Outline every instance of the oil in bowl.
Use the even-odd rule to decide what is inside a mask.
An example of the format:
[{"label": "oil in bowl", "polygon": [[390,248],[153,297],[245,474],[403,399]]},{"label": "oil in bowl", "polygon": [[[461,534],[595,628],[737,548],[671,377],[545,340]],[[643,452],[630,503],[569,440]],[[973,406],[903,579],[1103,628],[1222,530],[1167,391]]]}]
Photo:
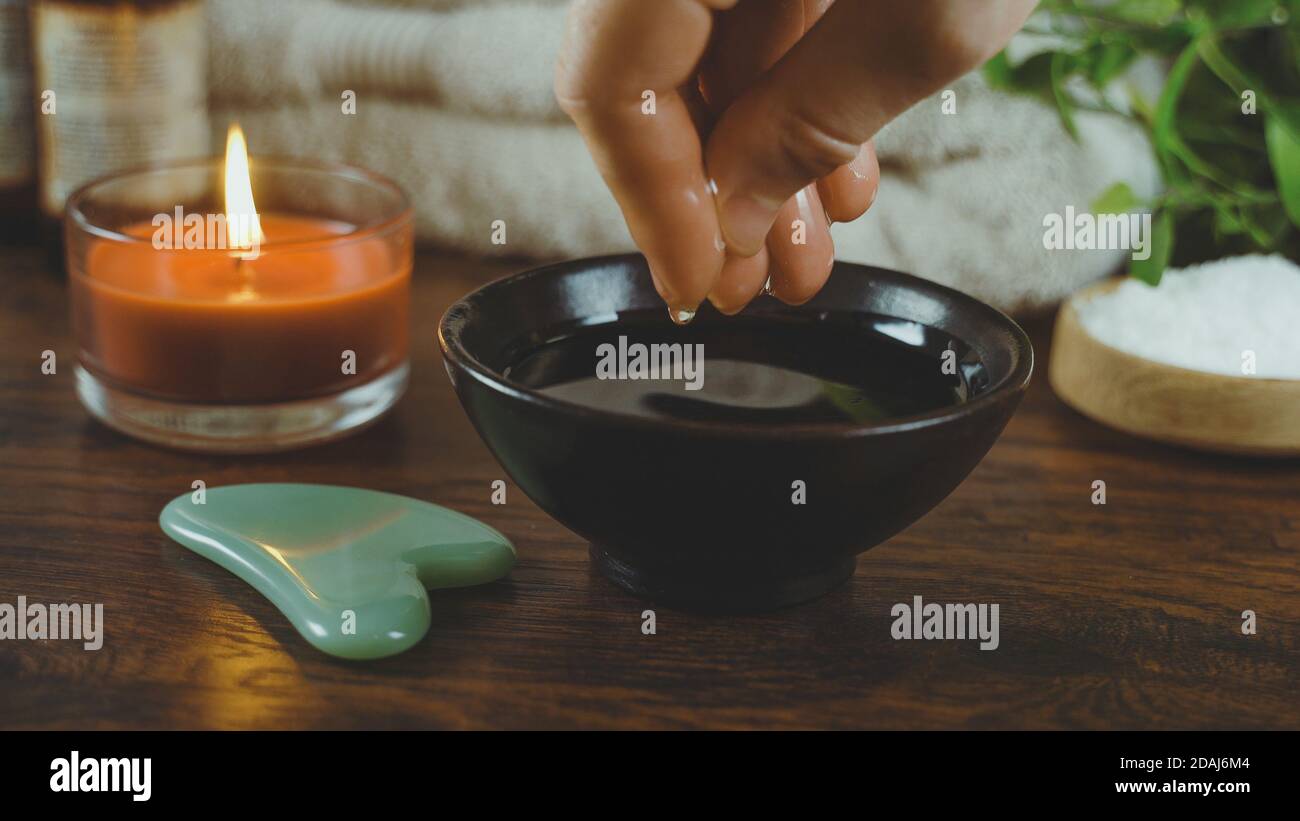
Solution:
[{"label": "oil in bowl", "polygon": [[615,321],[565,328],[525,347],[502,375],[514,382],[559,400],[591,408],[673,422],[702,422],[781,426],[831,423],[868,424],[917,416],[964,403],[982,374],[980,362],[961,342],[923,325],[886,316],[846,312],[791,316],[755,315],[678,326],[665,322],[659,310],[620,311]]}]

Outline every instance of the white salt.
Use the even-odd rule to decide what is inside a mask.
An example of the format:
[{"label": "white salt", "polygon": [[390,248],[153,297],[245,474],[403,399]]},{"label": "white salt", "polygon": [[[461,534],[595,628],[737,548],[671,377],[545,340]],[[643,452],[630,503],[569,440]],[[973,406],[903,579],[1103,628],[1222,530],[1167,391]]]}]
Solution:
[{"label": "white salt", "polygon": [[1248,255],[1167,271],[1157,288],[1130,278],[1111,292],[1076,303],[1079,318],[1088,333],[1103,342],[1133,355],[1185,368],[1228,375],[1300,380],[1300,267],[1280,255]]}]

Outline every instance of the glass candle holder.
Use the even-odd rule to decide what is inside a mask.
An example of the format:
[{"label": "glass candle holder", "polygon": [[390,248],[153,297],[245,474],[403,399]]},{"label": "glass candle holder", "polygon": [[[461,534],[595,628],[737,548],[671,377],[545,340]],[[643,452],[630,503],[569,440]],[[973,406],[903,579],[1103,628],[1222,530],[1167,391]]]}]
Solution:
[{"label": "glass candle holder", "polygon": [[123,173],[88,184],[69,198],[66,223],[66,254],[78,361],[75,386],[81,402],[95,418],[126,434],[157,444],[200,451],[257,452],[280,450],[336,438],[376,420],[399,400],[408,381],[409,283],[413,259],[412,210],[396,184],[359,168],[294,159],[254,158],[250,179],[257,210],[250,234],[247,214],[227,214],[228,184],[222,159],[200,160]]}]

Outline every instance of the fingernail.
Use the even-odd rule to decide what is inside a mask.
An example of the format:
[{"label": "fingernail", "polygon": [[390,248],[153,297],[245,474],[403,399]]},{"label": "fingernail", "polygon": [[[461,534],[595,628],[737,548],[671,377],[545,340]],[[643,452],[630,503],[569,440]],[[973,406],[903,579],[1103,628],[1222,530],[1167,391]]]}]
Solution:
[{"label": "fingernail", "polygon": [[728,250],[739,256],[750,257],[758,253],[763,246],[767,234],[775,217],[775,211],[766,207],[748,195],[735,194],[720,204],[719,210],[721,226]]},{"label": "fingernail", "polygon": [[745,306],[732,306],[721,300],[716,295],[711,293],[707,297],[709,302],[721,313],[729,316],[739,312]]}]

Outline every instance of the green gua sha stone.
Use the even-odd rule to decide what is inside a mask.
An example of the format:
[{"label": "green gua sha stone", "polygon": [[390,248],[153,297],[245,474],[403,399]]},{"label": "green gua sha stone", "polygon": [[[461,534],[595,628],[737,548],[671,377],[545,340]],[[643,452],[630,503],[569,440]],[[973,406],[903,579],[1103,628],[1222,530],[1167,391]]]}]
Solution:
[{"label": "green gua sha stone", "polygon": [[159,522],[166,535],[242,578],[278,607],[307,641],[323,652],[349,659],[380,658],[402,652],[420,640],[431,624],[427,589],[473,586],[504,577],[516,561],[514,548],[502,534],[472,518],[440,506],[399,495],[347,487],[301,484],[247,484],[206,489],[204,503],[196,503],[194,494],[181,495],[164,507]]}]

